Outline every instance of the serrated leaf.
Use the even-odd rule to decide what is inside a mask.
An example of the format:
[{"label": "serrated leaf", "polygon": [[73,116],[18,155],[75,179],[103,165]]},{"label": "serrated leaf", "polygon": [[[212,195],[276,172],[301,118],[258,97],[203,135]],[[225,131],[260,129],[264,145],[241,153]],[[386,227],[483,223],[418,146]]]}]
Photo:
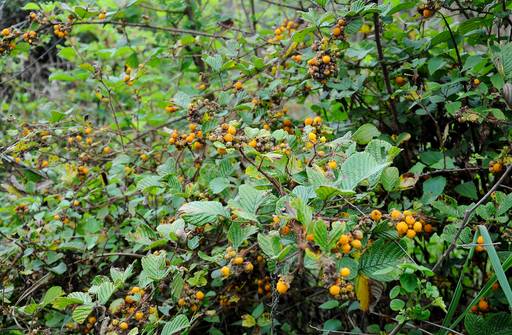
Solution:
[{"label": "serrated leaf", "polygon": [[190,323],[186,315],[181,314],[176,316],[170,321],[165,324],[162,330],[161,335],[170,335],[175,334],[182,330],[187,328],[190,327]]},{"label": "serrated leaf", "polygon": [[229,215],[228,211],[224,208],[220,202],[214,201],[196,201],[188,203],[181,206],[179,212],[183,215],[183,219],[189,223],[197,226],[201,226],[205,224],[215,222],[219,216],[226,217]]},{"label": "serrated leaf", "polygon": [[228,239],[236,250],[239,246],[253,234],[257,232],[257,228],[253,226],[241,227],[239,222],[232,222],[232,223],[228,231]]},{"label": "serrated leaf", "polygon": [[52,303],[55,299],[63,295],[65,293],[64,292],[60,286],[54,286],[47,290],[45,294],[41,300],[40,303],[41,308],[47,305]]},{"label": "serrated leaf", "polygon": [[390,163],[378,164],[373,156],[366,152],[357,152],[349,157],[341,166],[340,168],[342,172],[337,182],[340,184],[342,189],[349,190],[353,190],[359,183],[368,178],[381,172]]},{"label": "serrated leaf", "polygon": [[319,246],[322,251],[326,253],[330,251],[330,247],[329,243],[327,227],[324,221],[320,220],[315,223],[314,230],[314,239],[315,243]]},{"label": "serrated leaf", "polygon": [[100,285],[96,294],[97,294],[98,301],[103,305],[107,303],[111,296],[115,291],[115,287],[113,283],[109,281],[105,281],[107,282],[104,282]]},{"label": "serrated leaf", "polygon": [[90,304],[84,304],[86,305],[82,305],[78,306],[73,310],[72,315],[73,320],[80,324],[82,324],[91,313],[93,309],[94,305]]},{"label": "serrated leaf", "polygon": [[142,258],[141,262],[143,270],[146,276],[151,279],[156,280],[160,280],[164,278],[170,270],[166,265],[165,257],[163,254],[157,255],[151,254]]},{"label": "serrated leaf", "polygon": [[160,187],[161,185],[161,176],[154,175],[150,175],[144,177],[137,182],[137,190],[142,191],[149,189],[147,188],[156,187]]},{"label": "serrated leaf", "polygon": [[398,186],[400,178],[399,171],[396,167],[386,167],[381,175],[380,180],[384,189],[389,192],[393,190]]},{"label": "serrated leaf", "polygon": [[367,124],[360,126],[352,136],[352,139],[361,145],[364,145],[370,142],[373,138],[378,136],[380,135],[380,131],[372,124]]},{"label": "serrated leaf", "polygon": [[405,257],[405,253],[402,247],[397,244],[383,239],[379,239],[368,248],[361,258],[359,266],[359,271],[369,278],[380,281],[390,281],[396,279],[397,275],[395,271],[397,265],[401,263]]}]

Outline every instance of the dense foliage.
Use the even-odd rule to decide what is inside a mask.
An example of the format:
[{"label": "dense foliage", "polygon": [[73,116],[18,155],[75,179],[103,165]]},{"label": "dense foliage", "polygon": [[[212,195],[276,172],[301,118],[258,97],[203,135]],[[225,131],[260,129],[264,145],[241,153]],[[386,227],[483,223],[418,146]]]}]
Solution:
[{"label": "dense foliage", "polygon": [[132,0],[6,1],[0,19],[0,278],[0,333],[5,334],[368,334],[512,334],[512,293],[508,279],[512,262],[512,185],[511,181],[512,97],[512,0],[402,1]]}]

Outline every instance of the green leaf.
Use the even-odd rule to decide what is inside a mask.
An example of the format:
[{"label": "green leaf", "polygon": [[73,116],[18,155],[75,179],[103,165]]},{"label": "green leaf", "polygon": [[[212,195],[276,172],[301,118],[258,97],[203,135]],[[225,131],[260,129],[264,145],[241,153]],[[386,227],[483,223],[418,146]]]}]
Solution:
[{"label": "green leaf", "polygon": [[384,189],[389,192],[390,192],[395,189],[395,188],[399,183],[400,176],[399,175],[399,170],[395,167],[386,167],[381,175],[380,180]]},{"label": "green leaf", "polygon": [[381,134],[379,130],[372,124],[367,123],[369,124],[365,124],[358,128],[356,132],[352,135],[352,139],[361,145],[364,145],[370,142],[374,137],[378,137]]},{"label": "green leaf", "polygon": [[141,262],[144,273],[149,279],[156,280],[161,280],[167,275],[170,270],[166,265],[165,256],[166,255],[162,254],[158,255],[150,254],[142,258]]},{"label": "green leaf", "polygon": [[176,316],[170,321],[165,324],[162,330],[161,335],[170,335],[175,334],[182,330],[187,328],[190,327],[190,323],[186,315],[181,314]]},{"label": "green leaf", "polygon": [[473,200],[477,200],[478,199],[477,190],[475,185],[473,181],[469,181],[458,185],[454,188],[456,192],[462,196],[466,197]]},{"label": "green leaf", "polygon": [[213,179],[209,182],[209,187],[211,191],[215,194],[219,194],[220,193],[230,186],[230,183],[228,178],[222,177],[218,177]]},{"label": "green leaf", "polygon": [[47,305],[52,303],[57,298],[65,294],[64,293],[64,292],[60,286],[54,286],[47,290],[47,291],[41,300],[40,304],[41,308]]},{"label": "green leaf", "polygon": [[349,190],[353,190],[359,183],[368,178],[381,172],[390,163],[378,164],[375,158],[370,154],[366,152],[357,152],[349,157],[341,166],[340,169],[342,173],[336,182],[340,184],[342,189]]},{"label": "green leaf", "polygon": [[327,310],[337,308],[339,306],[339,302],[336,300],[329,300],[319,306],[320,309],[324,309]]},{"label": "green leaf", "polygon": [[161,177],[156,175],[150,175],[144,177],[137,182],[137,190],[142,191],[146,190],[149,188],[156,187],[160,187],[161,185]]},{"label": "green leaf", "polygon": [[104,281],[99,287],[97,293],[97,297],[99,302],[103,305],[107,303],[111,296],[115,291],[115,287],[113,283],[109,281]]},{"label": "green leaf", "polygon": [[371,245],[371,246],[362,256],[359,265],[359,271],[368,277],[375,280],[382,281],[390,281],[396,279],[398,274],[395,270],[397,269],[397,265],[403,262],[403,260],[406,254],[402,247],[398,244],[384,239],[380,239]]},{"label": "green leaf", "polygon": [[314,230],[314,239],[315,243],[319,246],[322,251],[326,253],[330,252],[330,251],[327,227],[324,221],[320,220],[319,220],[315,223]]},{"label": "green leaf", "polygon": [[429,179],[423,183],[423,195],[421,199],[423,203],[430,204],[434,201],[443,193],[446,182],[446,178],[441,176],[437,176]]},{"label": "green leaf", "polygon": [[228,231],[228,239],[236,250],[239,246],[253,234],[257,232],[257,228],[253,226],[249,226],[242,228],[240,227],[240,223],[238,222],[232,222],[232,223]]},{"label": "green leaf", "polygon": [[485,244],[485,249],[487,252],[500,286],[504,293],[509,305],[509,309],[512,309],[512,291],[510,286],[506,275],[493,244],[493,242],[488,232],[486,227],[483,225],[479,225],[478,227],[481,235],[483,236]]},{"label": "green leaf", "polygon": [[399,299],[393,299],[390,303],[390,308],[394,311],[398,311],[402,310],[405,306],[405,302],[403,300]]},{"label": "green leaf", "polygon": [[82,305],[78,306],[73,310],[72,315],[73,320],[80,324],[84,322],[86,318],[90,315],[93,309],[94,305],[92,304],[84,304],[86,305]]},{"label": "green leaf", "polygon": [[179,211],[182,215],[184,220],[191,224],[198,226],[201,226],[205,224],[215,222],[219,216],[224,217],[229,217],[229,212],[224,208],[220,202],[214,201],[195,201],[182,205]]}]

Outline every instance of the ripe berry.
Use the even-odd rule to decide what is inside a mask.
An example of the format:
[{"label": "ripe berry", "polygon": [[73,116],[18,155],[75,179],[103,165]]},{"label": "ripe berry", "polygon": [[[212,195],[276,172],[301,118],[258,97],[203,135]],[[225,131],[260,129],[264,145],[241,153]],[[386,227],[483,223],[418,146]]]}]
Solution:
[{"label": "ripe berry", "polygon": [[351,246],[355,249],[360,249],[362,248],[362,244],[360,240],[354,240],[351,242]]},{"label": "ripe berry", "polygon": [[424,9],[422,13],[423,15],[423,17],[427,18],[431,17],[433,13],[430,9],[426,8],[427,9]]},{"label": "ripe berry", "polygon": [[1,32],[1,34],[5,37],[10,35],[10,29],[8,28],[4,28]]},{"label": "ripe berry", "polygon": [[228,133],[224,135],[223,138],[225,142],[232,142],[234,139],[233,135],[232,135]]},{"label": "ripe berry", "polygon": [[236,256],[233,260],[233,264],[238,265],[239,265],[243,264],[244,260],[243,257],[239,256],[237,258]]},{"label": "ripe berry", "polygon": [[351,272],[349,268],[345,267],[342,267],[340,271],[340,275],[343,277],[347,277],[349,276]]},{"label": "ripe berry", "polygon": [[247,262],[244,267],[244,270],[247,272],[252,272],[254,268],[253,264],[251,262]]},{"label": "ripe berry", "polygon": [[199,301],[203,300],[205,295],[204,294],[202,291],[197,291],[195,295],[196,299],[201,300]]},{"label": "ripe berry", "polygon": [[342,250],[344,254],[348,254],[351,250],[351,248],[350,244],[345,244],[342,246]]},{"label": "ripe berry", "polygon": [[326,64],[330,63],[331,59],[332,58],[328,55],[324,55],[322,58],[322,62],[325,64]]},{"label": "ripe berry", "polygon": [[401,76],[397,76],[395,79],[395,81],[398,86],[402,86],[406,84],[407,80],[403,77]]},{"label": "ripe berry", "polygon": [[107,146],[103,148],[103,154],[110,154],[111,152],[111,148]]},{"label": "ripe berry", "polygon": [[485,299],[481,299],[478,303],[478,308],[482,311],[484,312],[488,310],[489,309],[489,305],[487,301]]},{"label": "ripe berry", "polygon": [[317,137],[315,133],[311,132],[308,134],[308,138],[312,143],[316,143],[317,139]]},{"label": "ripe berry", "polygon": [[313,119],[309,117],[305,119],[304,122],[304,123],[306,126],[314,124],[313,123]]},{"label": "ripe berry", "polygon": [[395,220],[399,220],[402,216],[401,212],[399,210],[393,209],[390,214],[392,219]]},{"label": "ripe berry", "polygon": [[223,266],[220,270],[222,276],[225,278],[229,277],[230,273],[230,268],[227,266]]},{"label": "ripe berry", "polygon": [[231,125],[230,125],[227,130],[227,134],[228,133],[232,135],[235,135],[237,131],[235,127]]},{"label": "ripe berry", "polygon": [[279,280],[276,285],[276,288],[279,294],[284,294],[288,291],[289,287],[288,283],[286,283],[283,279],[279,279]]},{"label": "ripe berry", "polygon": [[350,239],[348,235],[346,234],[342,234],[339,239],[338,242],[343,245],[348,244],[350,241]]},{"label": "ripe berry", "polygon": [[480,80],[477,78],[476,77],[473,81],[473,85],[476,86],[478,86],[480,84]]},{"label": "ripe berry", "polygon": [[378,210],[376,209],[374,210],[370,213],[370,215],[371,219],[375,221],[379,221],[382,217],[382,213]]},{"label": "ripe berry", "polygon": [[477,241],[478,244],[484,244],[484,240],[483,236],[479,235],[481,236],[478,236]]},{"label": "ripe berry", "polygon": [[410,215],[408,215],[407,217],[406,215],[405,222],[409,225],[413,225],[415,222],[416,221],[414,217]]},{"label": "ripe berry", "polygon": [[243,86],[242,82],[238,81],[234,84],[234,88],[237,90],[241,90],[243,87]]},{"label": "ripe berry", "polygon": [[340,286],[336,285],[332,285],[329,289],[329,293],[333,296],[338,296],[341,290]]},{"label": "ripe berry", "polygon": [[122,330],[127,330],[129,326],[127,322],[122,322],[119,324],[119,328]]},{"label": "ripe berry", "polygon": [[333,36],[337,37],[341,35],[342,31],[341,30],[339,27],[334,27],[332,30],[332,32]]},{"label": "ripe berry", "polygon": [[407,233],[408,229],[408,224],[403,221],[399,221],[401,222],[397,223],[396,228],[397,232],[401,235],[403,235]]},{"label": "ripe berry", "polygon": [[91,315],[88,319],[88,323],[93,324],[95,324],[97,320],[96,317],[92,316]]},{"label": "ripe berry", "polygon": [[135,320],[139,321],[143,319],[144,317],[144,313],[141,311],[137,311],[139,312],[136,312],[134,317],[135,319]]},{"label": "ripe berry", "polygon": [[307,241],[312,242],[314,241],[314,235],[312,234],[307,234],[306,239]]},{"label": "ripe berry", "polygon": [[418,233],[422,232],[423,227],[421,222],[417,221],[416,221],[413,226],[413,230]]},{"label": "ripe berry", "polygon": [[184,298],[180,298],[178,301],[178,306],[182,307],[186,305],[186,300]]},{"label": "ripe berry", "polygon": [[407,237],[411,239],[412,239],[416,236],[416,232],[414,230],[410,229],[407,232]]},{"label": "ripe berry", "polygon": [[432,230],[432,225],[430,224],[426,224],[424,227],[424,231],[427,233],[431,233],[433,229]]},{"label": "ripe berry", "polygon": [[256,139],[252,139],[252,140],[248,142],[248,145],[253,148],[255,148],[257,146],[257,142]]},{"label": "ripe berry", "polygon": [[337,165],[336,161],[329,161],[327,164],[328,168],[332,170],[336,169]]}]

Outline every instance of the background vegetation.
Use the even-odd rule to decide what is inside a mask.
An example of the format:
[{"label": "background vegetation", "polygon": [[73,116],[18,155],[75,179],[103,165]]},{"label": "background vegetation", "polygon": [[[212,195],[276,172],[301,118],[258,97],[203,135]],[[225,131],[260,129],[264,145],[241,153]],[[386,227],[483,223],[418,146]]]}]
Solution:
[{"label": "background vegetation", "polygon": [[0,333],[7,334],[425,334],[512,335],[510,271],[512,264],[511,184],[512,92],[512,1],[462,0],[458,1],[212,0],[73,0],[65,1],[1,1],[0,23]]}]

